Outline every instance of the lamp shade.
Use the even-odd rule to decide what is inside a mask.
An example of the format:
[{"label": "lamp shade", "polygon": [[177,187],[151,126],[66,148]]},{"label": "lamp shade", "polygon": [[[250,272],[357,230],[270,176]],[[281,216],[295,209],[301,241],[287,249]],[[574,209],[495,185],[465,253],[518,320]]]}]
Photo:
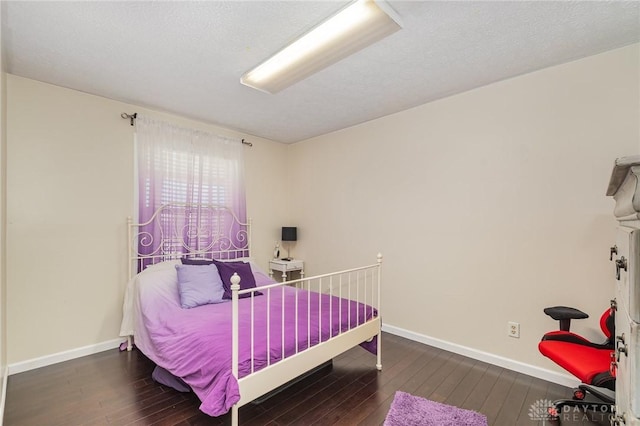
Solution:
[{"label": "lamp shade", "polygon": [[281,236],[282,241],[297,241],[297,227],[282,227],[282,238]]}]

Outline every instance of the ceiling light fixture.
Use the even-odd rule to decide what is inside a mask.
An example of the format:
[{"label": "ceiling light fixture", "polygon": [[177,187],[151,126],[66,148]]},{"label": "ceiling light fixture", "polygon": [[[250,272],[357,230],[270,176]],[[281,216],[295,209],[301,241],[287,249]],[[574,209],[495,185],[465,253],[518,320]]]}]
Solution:
[{"label": "ceiling light fixture", "polygon": [[392,9],[381,0],[358,0],[340,11],[286,47],[264,62],[241,77],[241,84],[272,94],[292,85],[330,65],[364,48],[401,29],[400,20]]}]

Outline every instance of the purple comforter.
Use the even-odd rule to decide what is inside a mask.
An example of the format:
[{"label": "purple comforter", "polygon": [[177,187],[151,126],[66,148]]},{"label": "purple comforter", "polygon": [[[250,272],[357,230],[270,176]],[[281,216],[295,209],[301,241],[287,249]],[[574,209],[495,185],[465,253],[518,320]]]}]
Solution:
[{"label": "purple comforter", "polygon": [[[182,309],[171,290],[158,292],[147,286],[140,289],[139,310],[145,326],[138,347],[157,364],[186,382],[202,401],[200,408],[204,413],[215,416],[226,413],[240,398],[238,383],[231,373],[231,302],[186,309]],[[376,311],[368,305],[284,286],[264,291],[264,295],[239,300],[239,376],[243,377],[250,373],[282,359],[284,330],[284,350],[285,358],[300,351],[356,326],[377,315]],[[251,352],[251,329],[250,306],[254,304],[254,358],[252,367]],[[308,305],[311,321],[307,322]],[[271,307],[269,315],[267,307],[268,300]],[[267,334],[270,343],[267,351]],[[297,320],[295,313],[297,299]]]}]

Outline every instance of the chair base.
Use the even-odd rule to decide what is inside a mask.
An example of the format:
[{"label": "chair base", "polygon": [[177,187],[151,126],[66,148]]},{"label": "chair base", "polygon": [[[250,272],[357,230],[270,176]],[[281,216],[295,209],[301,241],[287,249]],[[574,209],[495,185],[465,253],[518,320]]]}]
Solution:
[{"label": "chair base", "polygon": [[591,401],[576,399],[563,399],[554,401],[549,409],[550,420],[557,421],[560,419],[560,415],[564,412],[562,407],[577,407],[582,412],[589,411],[604,414],[609,414],[613,413],[613,406],[615,403],[615,392],[608,389],[586,384],[582,384],[578,387],[585,395],[589,394],[593,395],[599,399],[599,401]]},{"label": "chair base", "polygon": [[615,404],[615,392],[609,389],[602,387],[595,386],[586,384],[582,384],[578,386],[582,390],[595,396],[600,399],[605,403],[611,404]]}]

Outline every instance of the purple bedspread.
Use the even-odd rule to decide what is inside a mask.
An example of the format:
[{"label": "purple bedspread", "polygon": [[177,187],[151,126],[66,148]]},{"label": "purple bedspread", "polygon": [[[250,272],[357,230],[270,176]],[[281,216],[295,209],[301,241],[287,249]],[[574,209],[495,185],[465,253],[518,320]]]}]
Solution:
[{"label": "purple bedspread", "polygon": [[[202,402],[200,410],[209,415],[216,416],[224,414],[240,399],[238,383],[231,373],[231,306],[230,302],[182,310],[171,291],[159,294],[152,292],[146,287],[141,289],[139,307],[145,327],[142,337],[144,344],[138,347],[157,364],[183,380],[192,388]],[[297,322],[297,347],[299,352],[342,331],[350,329],[377,315],[377,311],[369,306],[333,296],[283,286],[267,291],[263,291],[264,295],[239,300],[239,353],[239,376],[244,377],[252,371],[251,352],[251,330],[250,307],[254,303],[254,352],[253,371],[258,370],[281,359],[283,351],[282,325],[284,313],[284,357],[296,354],[296,326]],[[307,309],[310,304],[311,322],[307,324]],[[267,322],[267,303],[269,299],[271,310]],[[267,352],[267,335],[269,335],[270,348]],[[296,299],[298,312],[297,321],[295,316]],[[375,351],[371,346],[366,349]]]}]

